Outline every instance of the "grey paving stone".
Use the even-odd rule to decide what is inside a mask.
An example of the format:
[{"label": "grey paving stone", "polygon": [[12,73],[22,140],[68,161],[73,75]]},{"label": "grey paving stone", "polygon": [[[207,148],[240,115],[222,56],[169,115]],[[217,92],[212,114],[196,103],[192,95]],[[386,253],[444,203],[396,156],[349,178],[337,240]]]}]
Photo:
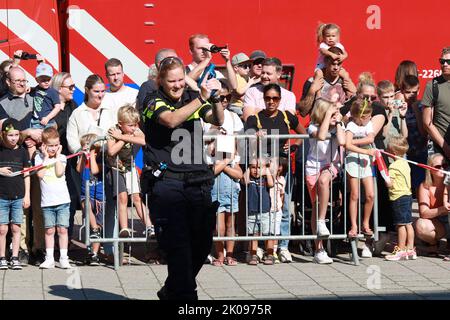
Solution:
[{"label": "grey paving stone", "polygon": [[310,295],[305,296],[301,295],[297,296],[298,299],[303,300],[340,300],[340,298],[338,296],[334,295],[326,294],[328,295],[308,296]]},{"label": "grey paving stone", "polygon": [[258,300],[269,300],[267,299],[274,300],[288,300],[297,299],[297,297],[293,295],[283,293],[277,294],[273,293],[275,294],[270,294],[268,295],[264,294],[258,295],[254,295],[254,298]]}]

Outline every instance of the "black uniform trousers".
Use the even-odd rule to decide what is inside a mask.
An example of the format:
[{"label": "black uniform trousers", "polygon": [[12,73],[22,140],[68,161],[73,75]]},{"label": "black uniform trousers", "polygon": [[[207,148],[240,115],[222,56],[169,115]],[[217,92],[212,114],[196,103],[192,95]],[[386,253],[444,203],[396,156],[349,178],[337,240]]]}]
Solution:
[{"label": "black uniform trousers", "polygon": [[152,221],[155,226],[156,235],[159,247],[165,254],[168,266],[168,275],[164,287],[168,300],[197,300],[196,283],[195,279],[206,259],[211,249],[216,217],[217,203],[212,204],[211,195],[211,184],[187,186],[180,180],[165,178],[153,184],[149,207]]}]

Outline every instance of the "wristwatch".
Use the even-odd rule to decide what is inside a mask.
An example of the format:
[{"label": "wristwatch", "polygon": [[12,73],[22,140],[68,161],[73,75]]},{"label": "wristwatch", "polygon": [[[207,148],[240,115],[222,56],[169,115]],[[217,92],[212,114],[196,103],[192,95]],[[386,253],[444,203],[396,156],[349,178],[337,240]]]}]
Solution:
[{"label": "wristwatch", "polygon": [[203,97],[199,94],[197,98],[198,98],[202,105],[206,104],[206,101],[202,98]]}]

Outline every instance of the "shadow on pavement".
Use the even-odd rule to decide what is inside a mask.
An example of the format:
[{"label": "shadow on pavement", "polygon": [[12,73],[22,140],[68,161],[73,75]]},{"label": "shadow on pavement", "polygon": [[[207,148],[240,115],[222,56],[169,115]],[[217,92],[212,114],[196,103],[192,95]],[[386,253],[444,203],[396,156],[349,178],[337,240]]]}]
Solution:
[{"label": "shadow on pavement", "polygon": [[105,291],[91,288],[75,289],[68,289],[68,287],[64,285],[54,285],[49,287],[51,289],[48,293],[52,295],[61,297],[66,298],[72,300],[129,300],[126,296]]}]

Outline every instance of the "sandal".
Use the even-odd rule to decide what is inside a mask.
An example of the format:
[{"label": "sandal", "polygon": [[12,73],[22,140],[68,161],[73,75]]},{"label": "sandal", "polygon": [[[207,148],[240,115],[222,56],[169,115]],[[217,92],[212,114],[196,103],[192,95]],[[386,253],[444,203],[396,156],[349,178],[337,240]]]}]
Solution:
[{"label": "sandal", "polygon": [[250,260],[248,261],[248,265],[257,265],[259,262],[258,256],[256,255],[252,255]]},{"label": "sandal", "polygon": [[223,266],[224,262],[223,260],[215,259],[212,261],[212,265],[217,266],[215,267],[219,267]]},{"label": "sandal", "polygon": [[348,233],[348,238],[356,238],[357,236],[357,232],[355,231],[350,230]]},{"label": "sandal", "polygon": [[232,257],[228,256],[225,260],[224,263],[229,266],[236,266],[238,264],[236,259]]},{"label": "sandal", "polygon": [[267,255],[264,261],[264,265],[273,265],[275,263],[275,259],[273,255]]},{"label": "sandal", "polygon": [[373,236],[373,231],[369,228],[365,228],[363,227],[361,231],[364,236],[368,236],[369,237]]}]

